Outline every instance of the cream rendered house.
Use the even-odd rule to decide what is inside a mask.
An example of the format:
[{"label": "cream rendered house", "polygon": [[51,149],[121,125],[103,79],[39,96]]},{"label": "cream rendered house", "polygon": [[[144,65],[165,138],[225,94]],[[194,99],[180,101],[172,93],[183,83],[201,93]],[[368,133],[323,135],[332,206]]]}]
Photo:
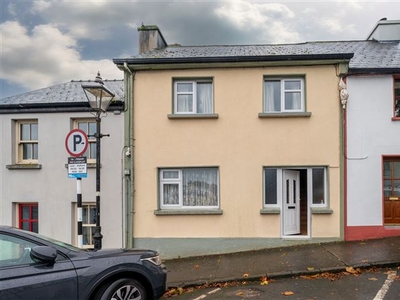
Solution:
[{"label": "cream rendered house", "polygon": [[156,248],[165,257],[176,257],[246,250],[312,242],[343,240],[342,158],[341,147],[342,110],[338,86],[341,76],[345,75],[352,52],[329,43],[311,43],[286,45],[220,46],[168,46],[157,26],[142,26],[139,30],[140,54],[134,57],[114,59],[114,63],[124,72],[127,113],[125,132],[128,149],[125,171],[126,198],[129,212],[126,232],[132,236],[131,246]]}]

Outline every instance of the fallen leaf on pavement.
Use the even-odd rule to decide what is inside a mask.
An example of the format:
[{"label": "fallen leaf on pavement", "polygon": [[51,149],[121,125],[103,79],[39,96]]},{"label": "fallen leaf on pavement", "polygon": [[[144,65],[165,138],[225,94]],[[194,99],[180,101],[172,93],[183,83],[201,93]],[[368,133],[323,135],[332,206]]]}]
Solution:
[{"label": "fallen leaf on pavement", "polygon": [[351,274],[359,274],[361,273],[360,269],[356,268],[358,269],[354,269],[353,267],[346,267],[346,272],[350,273]]},{"label": "fallen leaf on pavement", "polygon": [[372,277],[370,278],[367,279],[373,281],[379,280],[375,277]]},{"label": "fallen leaf on pavement", "polygon": [[266,276],[262,276],[260,279],[261,283],[261,285],[267,285],[268,283],[267,277]]},{"label": "fallen leaf on pavement", "polygon": [[248,273],[244,273],[243,276],[244,277],[246,278],[250,275]]},{"label": "fallen leaf on pavement", "polygon": [[284,296],[290,296],[294,295],[294,292],[290,291],[286,291],[282,293]]},{"label": "fallen leaf on pavement", "polygon": [[308,271],[312,271],[316,268],[312,267],[308,267],[307,269]]},{"label": "fallen leaf on pavement", "polygon": [[199,269],[200,267],[197,263],[195,266],[194,264],[194,269]]}]

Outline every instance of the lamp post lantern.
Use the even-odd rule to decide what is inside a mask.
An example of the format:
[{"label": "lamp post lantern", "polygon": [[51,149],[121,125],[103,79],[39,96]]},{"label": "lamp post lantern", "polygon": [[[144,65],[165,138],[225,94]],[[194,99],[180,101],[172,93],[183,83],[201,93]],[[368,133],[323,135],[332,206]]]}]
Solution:
[{"label": "lamp post lantern", "polygon": [[106,112],[108,108],[110,103],[115,96],[110,90],[105,87],[102,79],[99,72],[98,72],[94,82],[93,83],[83,84],[82,87],[92,109],[93,110],[96,122],[96,131],[95,135],[96,141],[96,225],[93,229],[93,235],[94,249],[98,250],[102,248],[102,241],[103,235],[101,234],[100,211],[100,152],[101,154],[100,139],[104,136],[109,136],[101,134],[101,114]]}]

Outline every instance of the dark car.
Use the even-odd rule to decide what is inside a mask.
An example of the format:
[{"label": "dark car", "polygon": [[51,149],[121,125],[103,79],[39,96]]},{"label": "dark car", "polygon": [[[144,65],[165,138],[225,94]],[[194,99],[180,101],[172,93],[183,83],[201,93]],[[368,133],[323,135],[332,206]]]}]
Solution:
[{"label": "dark car", "polygon": [[166,271],[156,251],[132,249],[108,249],[95,251],[85,250],[30,232],[0,225],[0,300],[13,299],[80,299],[106,300],[159,299],[166,290]]}]

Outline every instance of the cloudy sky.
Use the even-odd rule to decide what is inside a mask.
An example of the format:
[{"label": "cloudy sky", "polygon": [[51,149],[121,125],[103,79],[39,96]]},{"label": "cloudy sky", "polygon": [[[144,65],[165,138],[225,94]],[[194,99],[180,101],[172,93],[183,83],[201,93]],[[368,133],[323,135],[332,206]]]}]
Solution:
[{"label": "cloudy sky", "polygon": [[159,26],[168,44],[178,43],[182,45],[263,44],[276,44],[328,40],[364,40],[380,18],[386,17],[390,20],[400,20],[400,0],[382,1],[357,1],[353,0],[321,1],[288,1],[216,0],[212,1],[164,0],[155,1],[129,0],[1,0],[0,39],[1,47],[0,68],[0,98],[42,88],[72,80],[93,79],[99,70],[104,79],[122,79],[123,75],[112,62],[112,58],[127,57],[138,54],[138,41],[137,28],[142,24]]}]

